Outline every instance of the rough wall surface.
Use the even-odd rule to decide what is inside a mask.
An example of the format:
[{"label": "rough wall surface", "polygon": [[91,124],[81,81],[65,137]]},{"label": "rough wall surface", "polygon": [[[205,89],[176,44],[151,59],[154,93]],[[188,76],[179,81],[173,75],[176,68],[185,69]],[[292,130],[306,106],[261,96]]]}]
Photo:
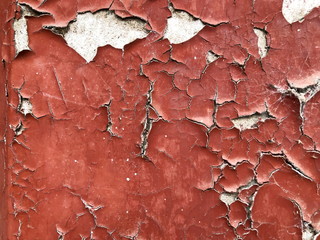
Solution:
[{"label": "rough wall surface", "polygon": [[320,224],[320,37],[320,0],[314,0],[148,0],[19,0],[1,0],[0,5],[1,40],[0,100],[1,166],[0,170],[1,204],[1,239],[37,240],[62,239],[257,239],[319,240]]}]

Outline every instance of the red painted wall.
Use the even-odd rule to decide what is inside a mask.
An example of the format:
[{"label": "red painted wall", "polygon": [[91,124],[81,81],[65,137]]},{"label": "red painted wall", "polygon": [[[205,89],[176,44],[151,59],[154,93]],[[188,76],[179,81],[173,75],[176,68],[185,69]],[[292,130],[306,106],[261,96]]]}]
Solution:
[{"label": "red painted wall", "polygon": [[[1,165],[0,169],[1,205],[1,239],[177,239],[301,239],[309,236],[320,239],[319,153],[320,141],[320,86],[320,29],[319,8],[315,8],[300,22],[288,23],[281,14],[282,1],[200,1],[172,0],[172,7],[182,10],[203,21],[204,27],[189,40],[179,44],[173,44],[163,37],[166,30],[167,18],[171,16],[166,0],[148,1],[66,1],[50,0],[42,2],[35,0],[20,1],[41,13],[26,18],[30,50],[21,52],[15,57],[13,22],[21,17],[20,7],[8,0],[1,0],[0,5],[0,35],[2,63],[0,69],[0,135]],[[58,35],[44,26],[63,27],[76,18],[78,13],[110,8],[120,17],[136,17],[147,22],[149,30],[148,36],[130,43],[121,50],[108,45],[98,48],[96,57],[88,63]],[[260,29],[265,35],[267,55],[263,58],[259,55],[258,38],[253,29]],[[219,57],[213,62],[206,60],[209,51]]]}]

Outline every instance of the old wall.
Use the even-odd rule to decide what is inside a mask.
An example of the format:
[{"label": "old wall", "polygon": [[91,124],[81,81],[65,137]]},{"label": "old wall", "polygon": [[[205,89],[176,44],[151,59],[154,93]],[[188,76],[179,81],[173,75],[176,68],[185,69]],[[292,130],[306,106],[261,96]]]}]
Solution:
[{"label": "old wall", "polygon": [[37,240],[54,239],[256,239],[320,239],[319,153],[320,145],[320,4],[319,0],[218,0],[112,0],[22,0],[18,1],[2,0],[0,4],[1,42],[0,94],[1,158],[0,176],[1,198],[1,239]]}]

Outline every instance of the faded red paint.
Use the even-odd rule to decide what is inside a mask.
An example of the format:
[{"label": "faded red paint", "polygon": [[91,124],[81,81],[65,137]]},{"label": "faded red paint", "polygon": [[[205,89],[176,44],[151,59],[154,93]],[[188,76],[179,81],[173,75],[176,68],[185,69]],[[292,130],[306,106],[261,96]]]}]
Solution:
[{"label": "faded red paint", "polygon": [[[1,89],[1,171],[1,239],[212,239],[302,239],[302,234],[309,226],[315,235],[320,231],[319,160],[320,128],[319,91],[303,106],[293,91],[310,86],[309,75],[320,79],[320,9],[315,9],[300,23],[287,24],[281,13],[281,1],[193,1],[171,0],[174,7],[188,12],[205,23],[205,27],[193,38],[181,44],[170,44],[167,39],[162,39],[170,13],[167,0],[151,1],[45,1],[27,0],[21,1],[36,10],[51,14],[28,18],[29,51],[25,51],[14,57],[12,21],[21,16],[14,2],[4,0],[0,3],[1,43],[2,66],[0,71]],[[80,12],[107,9],[113,10],[121,17],[133,16],[147,21],[152,32],[145,38],[126,45],[123,51],[109,46],[101,47],[93,61],[87,64],[62,38],[42,28],[49,25],[65,26]],[[257,123],[257,127],[240,131],[234,127],[233,119],[266,111],[272,116]],[[254,28],[266,29],[269,49],[266,58],[260,59]],[[23,115],[19,110],[21,98],[31,101],[33,114]],[[225,192],[235,195],[235,201],[229,205],[220,200]],[[207,63],[206,56],[209,50],[220,56],[215,62]]]}]

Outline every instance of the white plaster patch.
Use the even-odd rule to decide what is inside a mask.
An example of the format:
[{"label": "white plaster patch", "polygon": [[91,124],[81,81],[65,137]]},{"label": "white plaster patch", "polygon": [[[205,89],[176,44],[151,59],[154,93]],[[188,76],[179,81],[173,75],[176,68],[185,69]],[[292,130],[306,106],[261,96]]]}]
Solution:
[{"label": "white plaster patch", "polygon": [[220,200],[226,204],[226,205],[230,205],[234,202],[236,201],[238,194],[236,193],[226,192],[224,192],[220,194]]},{"label": "white plaster patch", "polygon": [[17,127],[15,132],[17,137],[18,136],[21,135],[25,129],[23,126],[18,126],[18,129]]},{"label": "white plaster patch", "polygon": [[260,29],[256,28],[254,28],[254,32],[258,38],[258,44],[259,54],[261,58],[261,59],[265,57],[267,54],[268,49],[266,36],[266,32]]},{"label": "white plaster patch", "polygon": [[305,222],[304,221],[302,235],[302,240],[312,240],[316,239],[315,235],[316,235],[314,230],[309,223]]},{"label": "white plaster patch", "polygon": [[15,48],[16,56],[21,52],[25,50],[30,50],[29,45],[29,41],[27,27],[27,21],[26,16],[37,16],[37,13],[30,8],[29,6],[25,5],[19,5],[21,9],[21,16],[19,19],[15,19],[13,23],[14,34]]},{"label": "white plaster patch", "polygon": [[29,41],[27,27],[27,21],[26,17],[38,17],[42,15],[48,15],[48,13],[44,12],[39,12],[33,9],[29,6],[25,4],[17,4],[20,8],[21,16],[19,19],[15,19],[13,23],[14,34],[15,48],[15,56],[16,56],[21,52],[25,50],[31,50],[29,47]]},{"label": "white plaster patch", "polygon": [[246,116],[242,116],[231,120],[233,123],[235,128],[239,129],[241,131],[248,129],[251,129],[255,128],[258,122],[263,122],[267,119],[271,118],[271,117],[267,112],[263,112],[261,113],[257,113],[250,115]]},{"label": "white plaster patch", "polygon": [[184,11],[177,11],[172,8],[170,8],[170,9],[172,13],[172,17],[168,18],[167,22],[167,26],[166,30],[164,34],[164,38],[169,40],[170,43],[177,44],[182,43],[190,39],[196,35],[204,26],[204,25],[200,20],[196,20],[188,13]]},{"label": "white plaster patch", "polygon": [[213,62],[217,60],[219,57],[220,56],[211,51],[208,51],[206,58],[208,64]]},{"label": "white plaster patch", "polygon": [[283,0],[282,11],[282,13],[284,17],[290,24],[301,20],[309,13],[315,8],[320,6],[320,0]]},{"label": "white plaster patch", "polygon": [[14,131],[16,136],[17,136],[21,135],[24,131],[25,129],[22,123],[20,122],[19,124],[15,126],[13,125],[9,125],[12,130]]},{"label": "white plaster patch", "polygon": [[18,109],[21,113],[25,115],[30,114],[32,114],[32,107],[33,107],[31,103],[28,99],[24,98],[22,98]]},{"label": "white plaster patch", "polygon": [[21,52],[25,50],[30,50],[29,46],[29,42],[27,28],[27,22],[26,18],[22,16],[20,19],[15,19],[13,23],[14,35],[15,46],[15,50],[16,56]]},{"label": "white plaster patch", "polygon": [[312,232],[308,229],[307,229],[303,231],[302,234],[302,239],[305,240],[313,240],[314,239],[314,235],[313,232]]},{"label": "white plaster patch", "polygon": [[[137,39],[145,38],[148,34],[148,32],[145,28],[145,22],[139,19],[121,19],[112,11],[103,10],[93,14],[90,12],[79,14],[74,22],[71,22],[62,34],[68,45],[81,55],[87,62],[91,62],[96,55],[98,47],[109,45],[115,48],[122,49],[128,44]],[[53,28],[53,32],[55,32],[54,27]]]}]

